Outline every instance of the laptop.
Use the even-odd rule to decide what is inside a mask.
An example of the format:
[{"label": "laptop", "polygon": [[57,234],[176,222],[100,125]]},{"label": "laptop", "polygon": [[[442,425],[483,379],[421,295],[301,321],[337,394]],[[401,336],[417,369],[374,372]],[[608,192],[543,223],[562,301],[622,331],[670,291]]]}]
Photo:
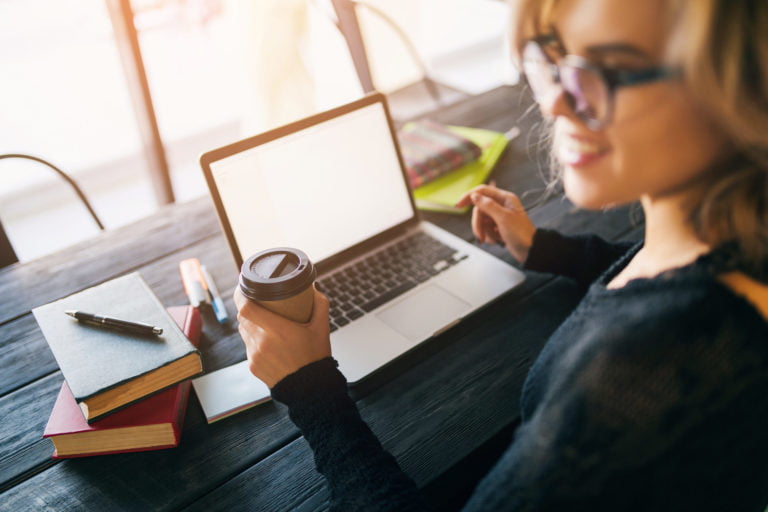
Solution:
[{"label": "laptop", "polygon": [[395,131],[384,95],[375,93],[348,104],[202,154],[200,161],[218,216],[238,269],[251,254],[274,247],[295,247],[305,252],[318,268],[318,285],[331,301],[331,350],[348,382],[353,385],[502,295],[525,280],[523,272],[439,227],[420,218],[411,195]]}]

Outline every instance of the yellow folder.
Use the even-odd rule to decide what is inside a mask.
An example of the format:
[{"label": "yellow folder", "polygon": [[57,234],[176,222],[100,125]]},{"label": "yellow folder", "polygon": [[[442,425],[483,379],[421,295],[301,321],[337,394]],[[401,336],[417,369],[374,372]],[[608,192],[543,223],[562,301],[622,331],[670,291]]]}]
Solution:
[{"label": "yellow folder", "polygon": [[454,205],[465,193],[486,180],[506,148],[511,137],[507,134],[490,130],[456,126],[448,126],[452,131],[471,140],[482,148],[482,154],[478,159],[413,190],[413,195],[417,208],[424,210],[458,214],[466,212],[469,207],[459,208]]}]

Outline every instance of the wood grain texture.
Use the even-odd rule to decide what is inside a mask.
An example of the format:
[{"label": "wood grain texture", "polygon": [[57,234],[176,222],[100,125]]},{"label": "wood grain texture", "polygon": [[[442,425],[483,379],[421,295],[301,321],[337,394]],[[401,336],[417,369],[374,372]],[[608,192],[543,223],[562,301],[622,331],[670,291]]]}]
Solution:
[{"label": "wood grain texture", "polygon": [[13,371],[0,371],[0,397],[4,396],[10,392],[23,387],[32,382],[54,372],[58,371],[58,366],[33,316],[29,313],[21,317],[1,325],[0,326],[0,333],[2,341],[0,345],[0,368],[7,369],[13,369]]},{"label": "wood grain texture", "polygon": [[[271,404],[241,413],[236,421],[224,421],[211,425],[206,423],[197,404],[190,402],[181,442],[178,448],[153,452],[133,453],[78,459],[63,460],[6,491],[2,496],[0,508],[10,510],[37,509],[28,505],[31,494],[35,494],[44,504],[56,504],[55,509],[78,509],[78,504],[87,504],[88,509],[116,510],[141,508],[147,510],[158,510],[174,508],[211,490],[222,482],[252,466],[297,437],[293,426],[287,418],[283,409]],[[51,463],[46,460],[39,463],[45,466]]]},{"label": "wood grain texture", "polygon": [[33,308],[138,268],[165,254],[178,250],[180,241],[191,243],[221,233],[209,198],[202,198],[191,202],[163,208],[153,215],[126,227],[107,232],[51,255],[22,264],[15,264],[0,270],[0,287],[6,296],[14,299],[0,303],[0,324],[19,317]]}]

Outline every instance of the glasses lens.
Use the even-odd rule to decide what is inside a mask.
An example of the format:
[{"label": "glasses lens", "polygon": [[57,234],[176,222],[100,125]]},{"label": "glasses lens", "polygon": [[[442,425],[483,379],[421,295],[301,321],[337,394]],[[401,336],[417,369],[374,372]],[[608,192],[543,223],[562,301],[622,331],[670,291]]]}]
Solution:
[{"label": "glasses lens", "polygon": [[576,115],[592,128],[597,129],[606,123],[610,115],[611,93],[602,74],[583,58],[576,56],[567,56],[561,59],[555,65],[555,61],[537,41],[529,41],[524,47],[522,57],[524,74],[537,102],[543,106],[552,103],[554,97],[564,91],[564,96]]},{"label": "glasses lens", "polygon": [[540,103],[545,102],[557,85],[556,72],[554,65],[544,52],[538,43],[532,41],[527,43],[523,50],[522,59],[522,65],[525,76],[535,98]]},{"label": "glasses lens", "polygon": [[580,118],[594,125],[607,121],[609,113],[609,93],[608,88],[602,76],[596,71],[579,65],[563,64],[560,68],[560,79],[562,86],[567,93],[571,107]]}]

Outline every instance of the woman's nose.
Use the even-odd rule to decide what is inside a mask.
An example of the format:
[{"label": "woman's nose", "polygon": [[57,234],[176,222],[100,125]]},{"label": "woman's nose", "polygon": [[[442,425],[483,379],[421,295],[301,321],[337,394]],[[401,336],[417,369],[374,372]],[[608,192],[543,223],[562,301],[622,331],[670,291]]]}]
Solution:
[{"label": "woman's nose", "polygon": [[542,113],[545,117],[554,118],[561,116],[567,117],[573,120],[579,120],[570,105],[566,92],[563,87],[558,85],[552,87],[545,98],[539,99],[539,103]]}]

